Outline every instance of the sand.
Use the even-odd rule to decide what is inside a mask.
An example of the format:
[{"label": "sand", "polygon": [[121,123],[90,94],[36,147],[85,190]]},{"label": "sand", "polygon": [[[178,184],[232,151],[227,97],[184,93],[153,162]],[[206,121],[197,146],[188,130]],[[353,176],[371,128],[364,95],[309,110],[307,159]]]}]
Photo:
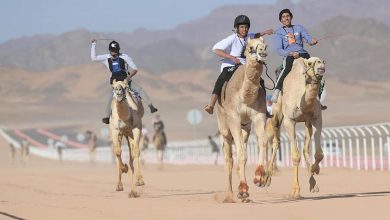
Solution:
[{"label": "sand", "polygon": [[[137,189],[142,195],[138,198],[128,198],[129,188],[129,176],[125,175],[123,179],[125,191],[121,192],[116,192],[117,171],[112,164],[98,164],[61,162],[31,157],[28,165],[23,167],[18,154],[13,164],[8,156],[8,144],[1,138],[0,143],[0,219],[109,219],[225,219],[311,219],[365,219],[369,218],[382,219],[389,219],[390,211],[390,171],[359,171],[347,169],[323,169],[320,175],[316,178],[320,188],[320,192],[316,194],[310,193],[308,187],[308,178],[304,169],[300,170],[301,191],[302,199],[289,201],[288,196],[292,181],[292,172],[290,168],[283,169],[273,177],[272,185],[268,188],[257,188],[251,183],[254,171],[254,166],[247,166],[247,176],[250,188],[249,193],[253,202],[245,204],[239,201],[229,204],[221,203],[226,186],[224,166],[188,165],[166,165],[161,171],[156,165],[148,164],[142,168],[146,185]],[[237,194],[237,177],[234,171],[234,195]]]}]

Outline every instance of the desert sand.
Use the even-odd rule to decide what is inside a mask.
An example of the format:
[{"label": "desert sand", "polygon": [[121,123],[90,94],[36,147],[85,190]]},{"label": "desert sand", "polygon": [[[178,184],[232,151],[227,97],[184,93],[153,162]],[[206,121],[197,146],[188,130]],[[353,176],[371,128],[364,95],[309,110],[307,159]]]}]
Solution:
[{"label": "desert sand", "polygon": [[[288,168],[283,169],[274,176],[271,186],[267,188],[257,188],[251,183],[253,178],[254,166],[247,167],[247,174],[251,203],[242,203],[238,201],[228,204],[222,203],[226,186],[226,179],[223,165],[216,166],[194,165],[166,165],[161,171],[155,164],[147,164],[143,169],[146,186],[137,189],[142,195],[138,198],[128,198],[129,186],[129,175],[124,175],[125,192],[115,192],[117,172],[113,164],[99,164],[60,162],[40,158],[32,156],[27,167],[22,165],[18,153],[13,164],[8,156],[8,144],[1,138],[0,143],[0,219],[140,219],[276,219],[344,219],[389,219],[390,189],[390,171],[359,171],[347,169],[323,169],[317,180],[321,191],[316,194],[310,194],[308,187],[308,177],[304,169],[300,170],[301,191],[302,199],[289,201],[288,196],[292,180],[292,170]],[[234,172],[234,186],[238,186],[237,177]],[[234,189],[235,195],[238,189]]]}]

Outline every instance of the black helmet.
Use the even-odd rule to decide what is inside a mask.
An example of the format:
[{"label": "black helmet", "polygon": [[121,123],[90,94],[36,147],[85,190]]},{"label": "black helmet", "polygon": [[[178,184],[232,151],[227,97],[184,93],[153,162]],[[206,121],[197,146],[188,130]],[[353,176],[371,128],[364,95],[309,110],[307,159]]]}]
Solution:
[{"label": "black helmet", "polygon": [[114,52],[119,53],[120,47],[118,42],[114,41],[113,41],[109,43],[109,51],[110,51]]},{"label": "black helmet", "polygon": [[281,21],[282,16],[284,13],[288,13],[291,17],[292,19],[293,17],[293,15],[289,9],[284,9],[280,11],[279,16],[279,21]]},{"label": "black helmet", "polygon": [[236,17],[234,23],[234,28],[237,28],[238,26],[243,24],[248,25],[248,29],[250,26],[250,19],[245,15],[240,15]]}]

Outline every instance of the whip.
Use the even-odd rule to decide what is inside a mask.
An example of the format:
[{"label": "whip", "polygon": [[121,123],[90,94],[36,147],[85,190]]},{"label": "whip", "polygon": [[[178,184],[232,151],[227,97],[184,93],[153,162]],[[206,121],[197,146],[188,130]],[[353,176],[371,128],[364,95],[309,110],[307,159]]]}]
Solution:
[{"label": "whip", "polygon": [[98,41],[98,40],[103,41],[114,41],[114,39],[104,38],[95,39]]},{"label": "whip", "polygon": [[342,36],[346,34],[343,33],[338,33],[340,34],[333,34],[322,37],[318,39],[318,41],[323,40],[337,38]]}]

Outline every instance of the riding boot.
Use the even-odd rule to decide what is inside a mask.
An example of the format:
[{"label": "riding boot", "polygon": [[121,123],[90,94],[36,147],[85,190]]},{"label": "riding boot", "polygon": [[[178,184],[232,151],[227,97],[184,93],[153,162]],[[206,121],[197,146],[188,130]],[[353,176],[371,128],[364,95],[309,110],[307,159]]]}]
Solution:
[{"label": "riding boot", "polygon": [[105,124],[109,124],[109,117],[104,117],[103,119],[102,117],[102,122]]},{"label": "riding boot", "polygon": [[150,104],[149,106],[151,114],[152,113],[156,112],[159,110],[152,105],[154,104]]}]

